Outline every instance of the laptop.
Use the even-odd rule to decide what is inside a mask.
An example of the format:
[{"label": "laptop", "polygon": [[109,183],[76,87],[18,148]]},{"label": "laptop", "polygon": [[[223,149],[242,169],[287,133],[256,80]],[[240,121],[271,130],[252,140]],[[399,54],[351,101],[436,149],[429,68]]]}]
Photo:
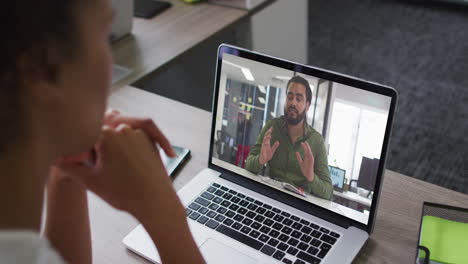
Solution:
[{"label": "laptop", "polygon": [[331,166],[329,164],[328,168],[329,167],[330,176],[334,190],[341,192],[345,191],[344,190],[344,186],[346,171],[337,167]]},{"label": "laptop", "polygon": [[[239,264],[272,263],[351,263],[373,231],[383,177],[392,124],[397,100],[397,92],[392,88],[341,74],[293,62],[228,45],[222,44],[218,50],[213,105],[213,115],[208,165],[177,193],[185,207],[191,232],[207,263]],[[327,164],[336,164],[350,172],[348,176],[359,175],[359,163],[364,155],[377,154],[380,160],[369,212],[363,212],[332,201],[333,190]],[[291,121],[286,118],[285,102],[292,96],[298,100],[300,92],[289,94],[293,88],[287,89],[288,82],[295,76],[304,83],[295,85],[305,91],[304,79],[312,91],[309,107],[305,116],[304,134],[294,142],[286,136]],[[153,262],[160,263],[160,257],[145,229],[140,224],[122,240],[128,249]],[[302,176],[294,153],[287,153],[295,148],[300,155],[304,154],[300,144],[302,140],[310,145],[315,158],[313,179]],[[265,140],[265,129],[273,126],[277,134],[271,133],[270,145],[277,139],[282,142],[269,161],[259,169],[251,169],[259,162],[258,149]],[[284,181],[304,190],[305,196],[286,190],[283,186]],[[222,134],[229,134],[232,139],[227,143],[217,137]],[[287,118],[296,116],[291,111],[288,105]],[[184,249],[174,249],[182,253]]]}]

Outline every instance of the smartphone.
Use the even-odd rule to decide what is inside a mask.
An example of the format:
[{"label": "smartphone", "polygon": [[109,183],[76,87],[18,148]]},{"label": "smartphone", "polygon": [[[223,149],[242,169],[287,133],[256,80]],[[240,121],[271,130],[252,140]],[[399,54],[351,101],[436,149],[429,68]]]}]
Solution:
[{"label": "smartphone", "polygon": [[135,0],[134,3],[134,16],[137,17],[144,18],[148,19],[153,17],[164,11],[172,6],[172,4],[168,2],[155,0]]},{"label": "smartphone", "polygon": [[172,146],[176,154],[176,158],[171,158],[167,156],[162,148],[159,149],[160,155],[164,165],[167,171],[169,176],[173,176],[174,172],[183,165],[184,162],[188,159],[190,155],[190,151],[189,149],[172,145],[174,146]]}]

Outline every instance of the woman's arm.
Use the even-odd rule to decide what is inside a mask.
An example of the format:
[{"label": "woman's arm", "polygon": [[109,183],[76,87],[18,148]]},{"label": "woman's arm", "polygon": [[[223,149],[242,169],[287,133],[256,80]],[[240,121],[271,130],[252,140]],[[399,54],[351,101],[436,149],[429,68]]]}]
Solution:
[{"label": "woman's arm", "polygon": [[[199,250],[192,236],[187,222],[186,211],[176,196],[175,192],[169,192],[165,194],[168,203],[166,208],[162,209],[161,206],[155,205],[159,202],[150,203],[135,210],[131,213],[142,223],[158,250],[162,263],[183,263],[200,264],[204,262]],[[154,200],[154,198],[148,197],[148,201]],[[183,249],[183,254],[180,254],[180,249]]]},{"label": "woman's arm", "polygon": [[[60,170],[82,183],[88,188],[117,209],[127,211],[138,219],[149,233],[157,247],[163,263],[189,263],[194,264],[205,263],[191,235],[185,215],[185,210],[179,200],[165,169],[155,145],[160,145],[170,157],[175,155],[168,140],[150,119],[143,119],[120,116],[116,110],[106,114],[105,123],[101,136],[94,150],[93,166],[84,166],[81,158],[67,158],[57,164]],[[180,254],[180,248],[184,248],[184,254]]]},{"label": "woman's arm", "polygon": [[[66,163],[61,164],[60,168],[84,183],[89,190],[95,193],[115,208],[128,212],[138,219],[149,233],[157,248],[161,257],[162,263],[186,263],[197,264],[205,263],[191,235],[185,216],[185,211],[174,189],[160,157],[148,135],[140,129],[133,129],[126,125],[120,125],[116,128],[105,127],[103,131],[96,150],[96,161],[94,167],[84,166],[82,164]],[[182,247],[183,254],[179,253]]]},{"label": "woman's arm", "polygon": [[60,169],[52,168],[51,173],[47,187],[47,215],[44,235],[48,238],[52,245],[64,259],[67,263],[72,264],[76,263],[85,264],[92,263],[92,258],[91,237],[89,219],[87,195],[85,187],[78,181],[65,175]]}]

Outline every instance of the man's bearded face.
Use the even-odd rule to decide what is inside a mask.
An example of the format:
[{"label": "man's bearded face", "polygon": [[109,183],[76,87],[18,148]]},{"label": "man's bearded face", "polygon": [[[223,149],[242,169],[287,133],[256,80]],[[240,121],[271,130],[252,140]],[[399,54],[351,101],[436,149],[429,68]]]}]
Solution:
[{"label": "man's bearded face", "polygon": [[288,88],[287,96],[284,108],[284,115],[288,124],[291,125],[297,125],[301,123],[301,121],[305,120],[307,111],[310,105],[306,100],[306,87],[301,84],[292,82]]},{"label": "man's bearded face", "polygon": [[290,125],[295,125],[299,124],[302,120],[305,120],[306,116],[306,109],[303,110],[302,113],[299,113],[295,106],[292,105],[288,107],[289,106],[285,105],[284,112],[284,114],[286,118],[287,123]]}]

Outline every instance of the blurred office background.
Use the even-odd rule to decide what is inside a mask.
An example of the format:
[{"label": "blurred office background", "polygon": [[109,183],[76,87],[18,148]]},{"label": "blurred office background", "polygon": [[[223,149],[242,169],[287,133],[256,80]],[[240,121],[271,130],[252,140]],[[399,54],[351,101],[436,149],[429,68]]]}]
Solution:
[{"label": "blurred office background", "polygon": [[[219,43],[229,43],[287,59],[328,69],[393,86],[398,90],[400,95],[387,165],[389,169],[461,192],[468,193],[468,140],[465,135],[468,130],[468,75],[468,11],[467,7],[430,1],[402,0],[321,0],[317,1],[297,0],[278,0],[268,7],[249,18],[239,22],[233,27],[219,33],[182,56],[165,69],[135,84],[138,87],[211,111],[216,49]],[[357,144],[361,126],[380,126],[382,121],[380,112],[336,102],[337,116],[331,117],[331,121],[341,119],[346,122],[336,122],[353,130],[349,138],[339,138],[343,146]],[[261,88],[248,86],[233,79],[230,86],[249,90],[258,97],[252,97],[253,106],[258,107]],[[356,161],[341,162],[334,150],[330,146],[330,164],[337,158],[336,165],[352,171],[361,166],[349,166]],[[280,81],[264,85],[271,90],[270,97],[262,96],[266,103],[280,95],[275,89],[281,86]],[[373,146],[366,146],[357,157],[373,157]],[[323,114],[318,111],[314,126],[323,131]],[[267,108],[264,113],[254,113],[268,118],[272,108]],[[275,115],[283,109],[277,105]],[[249,142],[257,139],[250,137]]]}]

